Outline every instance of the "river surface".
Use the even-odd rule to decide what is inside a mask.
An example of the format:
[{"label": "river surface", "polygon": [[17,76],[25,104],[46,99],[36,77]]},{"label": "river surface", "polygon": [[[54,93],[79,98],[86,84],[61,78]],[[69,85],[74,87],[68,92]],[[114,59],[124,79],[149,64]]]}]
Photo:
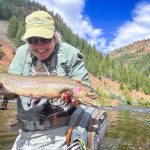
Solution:
[{"label": "river surface", "polygon": [[[106,110],[108,117],[108,124],[105,135],[102,141],[100,148],[100,150],[150,150],[150,109],[141,108],[137,108],[135,112],[132,112],[128,110],[124,110],[123,108],[119,109],[107,108],[102,108]],[[10,150],[16,137],[18,133],[10,133],[9,130],[9,125],[15,122],[16,111],[16,103],[10,101],[9,106],[9,110],[5,111],[0,110],[0,150]]]}]

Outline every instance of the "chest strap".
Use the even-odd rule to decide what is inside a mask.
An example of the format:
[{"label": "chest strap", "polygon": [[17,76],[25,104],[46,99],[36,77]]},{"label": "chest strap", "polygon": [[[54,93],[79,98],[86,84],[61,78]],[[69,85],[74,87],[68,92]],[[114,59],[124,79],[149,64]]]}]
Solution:
[{"label": "chest strap", "polygon": [[[20,129],[26,131],[30,131],[43,130],[47,130],[45,129],[56,127],[69,125],[70,119],[70,118],[72,114],[75,110],[77,108],[72,107],[72,108],[68,110],[68,111],[53,115],[53,116],[46,118],[45,119],[41,124],[41,119],[37,120],[23,120],[25,119],[18,120],[18,122],[10,126],[10,131],[15,132],[16,132]],[[31,115],[33,115],[32,112]]]},{"label": "chest strap", "polygon": [[35,121],[24,120],[20,120],[16,123],[10,126],[10,131],[12,132],[16,132],[20,129],[26,131],[33,131],[44,130],[55,127],[64,126],[68,125],[70,120],[70,116],[61,117],[53,116],[51,119],[47,120],[44,121],[42,125],[41,125],[39,120]]}]

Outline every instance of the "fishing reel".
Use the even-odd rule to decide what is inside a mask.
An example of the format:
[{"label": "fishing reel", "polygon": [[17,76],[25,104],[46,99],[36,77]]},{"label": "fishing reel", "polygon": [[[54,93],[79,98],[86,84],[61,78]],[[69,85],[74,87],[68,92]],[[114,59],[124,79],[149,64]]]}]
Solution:
[{"label": "fishing reel", "polygon": [[41,112],[40,119],[39,118],[39,123],[42,125],[45,120],[55,115],[57,115],[64,112],[68,111],[71,107],[70,105],[67,107],[66,108],[64,104],[57,106],[58,105],[53,105],[52,101],[54,100],[51,101],[49,100],[48,99],[46,103],[44,103],[43,108]]},{"label": "fishing reel", "polygon": [[43,111],[42,109],[40,116],[39,123],[41,126],[46,119],[49,114],[49,112],[51,109],[51,105],[48,100],[47,101],[43,106]]}]

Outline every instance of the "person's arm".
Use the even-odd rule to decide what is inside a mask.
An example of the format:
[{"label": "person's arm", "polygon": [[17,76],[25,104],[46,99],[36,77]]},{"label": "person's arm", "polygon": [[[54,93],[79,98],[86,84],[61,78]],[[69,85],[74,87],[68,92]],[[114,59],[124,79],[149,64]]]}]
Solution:
[{"label": "person's arm", "polygon": [[61,46],[61,48],[67,59],[67,73],[68,77],[72,78],[76,80],[80,80],[84,83],[89,85],[88,76],[88,71],[87,71],[84,63],[83,56],[79,49],[76,48],[71,45],[70,45],[66,43],[62,43]]},{"label": "person's arm", "polygon": [[76,80],[81,80],[84,82],[82,83],[89,84],[88,77],[88,73],[85,67],[85,66],[82,53],[79,51],[75,53],[74,53],[70,63],[69,66],[69,70],[68,74],[70,78],[72,78]]},{"label": "person's arm", "polygon": [[[74,47],[70,45],[65,43],[64,45],[65,49],[65,54],[67,58],[67,73],[68,77],[73,78],[71,79],[79,80],[85,84],[87,84],[89,87],[90,85],[88,77],[88,71],[86,69],[84,62],[82,53],[77,49]],[[63,93],[61,97],[62,100],[66,101],[66,103],[70,103],[70,102],[74,105],[78,107],[78,101],[77,103],[76,99],[70,97],[70,95],[66,93]]]},{"label": "person's arm", "polygon": [[9,67],[8,72],[8,73],[15,74],[22,74],[24,69],[24,64],[25,66],[24,61],[25,63],[24,59],[25,60],[26,51],[27,47],[24,45],[18,48],[14,57]]},{"label": "person's arm", "polygon": [[[22,46],[21,47],[17,49],[16,53],[9,67],[8,72],[8,73],[13,74],[22,74],[23,72],[24,64],[25,52],[25,48],[27,47]],[[7,91],[6,90],[3,86],[4,85],[0,84],[0,94],[5,95],[3,96],[7,97],[8,100],[16,98],[17,96],[16,94],[10,93]]]}]

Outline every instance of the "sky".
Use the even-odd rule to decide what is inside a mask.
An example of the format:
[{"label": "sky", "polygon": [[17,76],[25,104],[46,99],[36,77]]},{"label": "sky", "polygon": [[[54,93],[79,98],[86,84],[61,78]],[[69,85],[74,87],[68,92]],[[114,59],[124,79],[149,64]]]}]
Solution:
[{"label": "sky", "polygon": [[98,51],[106,54],[109,52],[132,43],[139,40],[146,39],[150,38],[150,0],[41,0],[33,0],[37,1],[43,5],[45,5],[47,9],[52,11],[61,15],[65,23],[71,28],[73,32],[78,34],[79,36],[84,38],[93,45],[95,45]]}]

